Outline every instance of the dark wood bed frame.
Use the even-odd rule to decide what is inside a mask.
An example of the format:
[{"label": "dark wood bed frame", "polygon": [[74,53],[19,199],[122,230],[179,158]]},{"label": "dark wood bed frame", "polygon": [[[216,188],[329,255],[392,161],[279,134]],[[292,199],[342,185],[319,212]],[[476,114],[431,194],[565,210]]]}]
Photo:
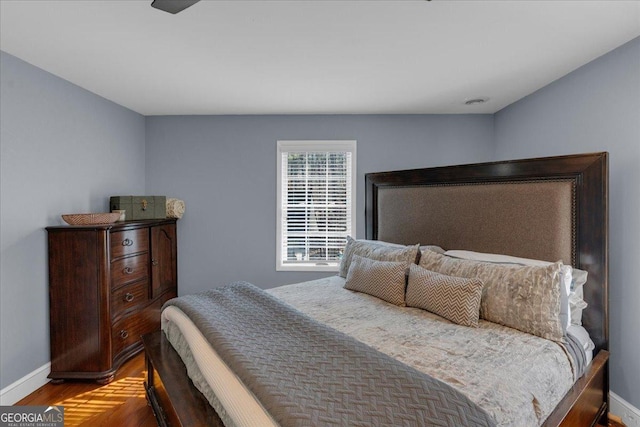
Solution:
[{"label": "dark wood bed frame", "polygon": [[[571,221],[572,251],[571,259],[564,261],[589,272],[588,282],[584,287],[585,299],[589,305],[583,314],[583,325],[589,332],[596,346],[593,360],[584,376],[577,381],[545,422],[543,426],[592,426],[600,422],[607,424],[609,382],[608,363],[608,153],[595,153],[576,155],[508,161],[366,174],[366,238],[378,239],[381,222],[379,200],[380,192],[394,188],[414,188],[428,186],[463,186],[483,184],[518,183],[557,181],[571,182],[573,214]],[[186,426],[223,426],[222,421],[204,397],[193,385],[187,376],[185,366],[161,331],[143,337],[146,354],[148,377],[145,386],[149,402],[153,409],[159,425]],[[409,234],[413,236],[397,243],[440,244],[436,241],[419,240],[421,236]],[[456,247],[455,249],[480,250],[473,247]]]}]

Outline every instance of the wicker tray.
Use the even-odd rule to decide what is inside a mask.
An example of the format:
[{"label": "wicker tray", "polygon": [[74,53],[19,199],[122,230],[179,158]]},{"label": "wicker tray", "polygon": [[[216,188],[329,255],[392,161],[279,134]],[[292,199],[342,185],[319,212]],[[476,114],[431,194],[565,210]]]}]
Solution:
[{"label": "wicker tray", "polygon": [[62,219],[69,225],[85,225],[108,224],[116,222],[120,218],[120,213],[89,213],[85,214],[66,214],[62,215]]}]

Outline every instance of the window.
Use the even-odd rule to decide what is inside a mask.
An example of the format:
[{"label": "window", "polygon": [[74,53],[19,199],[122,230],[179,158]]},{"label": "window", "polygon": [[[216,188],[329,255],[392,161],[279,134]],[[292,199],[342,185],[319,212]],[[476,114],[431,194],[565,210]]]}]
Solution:
[{"label": "window", "polygon": [[355,205],[353,196],[356,186],[356,141],[278,141],[277,150],[278,181],[277,224],[277,260],[276,269],[282,271],[337,271],[346,242],[347,235],[352,235],[355,230]]}]

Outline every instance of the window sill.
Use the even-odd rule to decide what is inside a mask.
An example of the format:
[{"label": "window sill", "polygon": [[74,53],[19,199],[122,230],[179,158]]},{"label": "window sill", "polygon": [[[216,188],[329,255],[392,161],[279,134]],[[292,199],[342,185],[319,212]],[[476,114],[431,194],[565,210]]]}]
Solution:
[{"label": "window sill", "polygon": [[309,263],[307,264],[283,265],[276,265],[276,271],[287,271],[310,272],[339,272],[339,264],[321,264]]}]

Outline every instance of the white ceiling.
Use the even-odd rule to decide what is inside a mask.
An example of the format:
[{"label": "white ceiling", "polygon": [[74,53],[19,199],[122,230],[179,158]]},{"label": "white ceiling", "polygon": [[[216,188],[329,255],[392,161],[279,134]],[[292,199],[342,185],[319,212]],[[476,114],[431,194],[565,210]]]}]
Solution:
[{"label": "white ceiling", "polygon": [[[204,0],[174,16],[150,7],[151,0],[0,0],[0,49],[143,115],[217,114],[493,113],[603,54],[640,35],[640,1],[318,1],[224,1]],[[473,106],[463,105],[466,98],[489,97],[487,104]]]}]

